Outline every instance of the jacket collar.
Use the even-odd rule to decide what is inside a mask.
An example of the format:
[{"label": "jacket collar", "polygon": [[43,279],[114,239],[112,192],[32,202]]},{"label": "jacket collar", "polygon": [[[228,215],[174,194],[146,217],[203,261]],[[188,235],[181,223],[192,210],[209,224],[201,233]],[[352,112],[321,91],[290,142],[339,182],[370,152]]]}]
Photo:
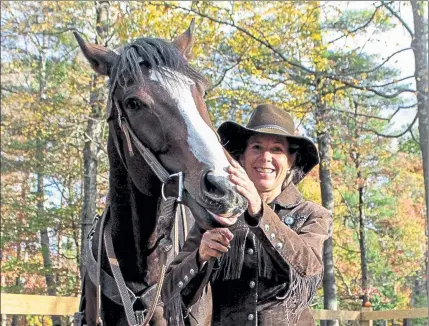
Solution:
[{"label": "jacket collar", "polygon": [[301,194],[294,184],[290,182],[290,184],[286,186],[280,194],[274,201],[275,204],[280,206],[284,208],[293,208],[304,201],[304,200]]}]

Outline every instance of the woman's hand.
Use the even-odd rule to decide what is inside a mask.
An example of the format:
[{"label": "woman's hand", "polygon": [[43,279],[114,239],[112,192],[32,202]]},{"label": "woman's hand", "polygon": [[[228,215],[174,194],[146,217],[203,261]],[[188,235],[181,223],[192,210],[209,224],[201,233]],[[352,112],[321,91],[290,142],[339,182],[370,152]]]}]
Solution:
[{"label": "woman's hand", "polygon": [[248,201],[248,212],[250,216],[255,216],[261,211],[262,207],[262,201],[260,196],[253,182],[249,178],[246,172],[236,160],[232,160],[232,165],[228,167],[228,171],[230,174],[230,179],[236,186],[238,192],[245,197]]},{"label": "woman's hand", "polygon": [[229,244],[233,237],[232,232],[227,228],[218,228],[209,230],[204,233],[199,247],[199,258],[201,263],[207,261],[213,257],[220,257],[223,253],[228,252],[229,248]]}]

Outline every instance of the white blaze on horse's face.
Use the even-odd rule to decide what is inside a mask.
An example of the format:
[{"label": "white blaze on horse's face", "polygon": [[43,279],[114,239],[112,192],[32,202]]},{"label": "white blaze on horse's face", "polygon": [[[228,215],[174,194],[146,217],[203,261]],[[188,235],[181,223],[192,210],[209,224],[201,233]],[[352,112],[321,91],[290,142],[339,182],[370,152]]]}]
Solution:
[{"label": "white blaze on horse's face", "polygon": [[191,87],[194,83],[191,79],[179,73],[163,67],[163,69],[167,70],[167,74],[175,75],[167,81],[163,77],[157,70],[151,70],[150,77],[152,80],[157,81],[167,90],[170,95],[177,103],[178,108],[186,123],[188,134],[188,143],[191,150],[194,155],[199,161],[208,165],[215,169],[211,172],[217,176],[228,177],[225,169],[229,164],[222,147],[215,133],[205,122],[201,116],[197,108],[191,91]]}]

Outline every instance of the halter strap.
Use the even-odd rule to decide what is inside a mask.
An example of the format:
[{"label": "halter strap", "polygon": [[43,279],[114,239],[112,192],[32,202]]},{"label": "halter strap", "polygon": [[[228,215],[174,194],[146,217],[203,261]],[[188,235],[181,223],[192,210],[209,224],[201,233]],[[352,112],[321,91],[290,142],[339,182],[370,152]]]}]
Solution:
[{"label": "halter strap", "polygon": [[[181,203],[183,196],[183,172],[173,173],[175,174],[169,174],[167,170],[163,166],[151,151],[150,149],[143,145],[144,144],[140,141],[131,128],[127,120],[123,115],[121,110],[119,104],[114,97],[114,103],[117,110],[118,116],[118,122],[120,127],[124,134],[126,139],[129,152],[132,157],[134,154],[131,141],[132,141],[140,154],[144,159],[154,173],[162,183],[162,196],[165,201],[166,199],[164,192],[164,185],[170,182],[174,177],[178,177],[178,192],[177,201]],[[124,165],[126,166],[122,155],[120,152],[118,141],[115,133],[114,138],[115,145],[119,152],[119,154]]]}]

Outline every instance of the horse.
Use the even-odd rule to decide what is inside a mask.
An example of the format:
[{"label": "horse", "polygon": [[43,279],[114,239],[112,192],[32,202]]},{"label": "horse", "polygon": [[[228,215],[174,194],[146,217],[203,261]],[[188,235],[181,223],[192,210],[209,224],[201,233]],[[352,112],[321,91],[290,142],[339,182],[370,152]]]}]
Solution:
[{"label": "horse", "polygon": [[168,251],[170,242],[164,243],[170,237],[172,221],[164,214],[179,202],[187,206],[198,224],[205,229],[230,226],[247,207],[247,202],[235,189],[229,180],[226,171],[230,159],[220,143],[211,123],[204,100],[205,80],[188,62],[193,41],[193,22],[185,32],[171,42],[156,38],[139,38],[114,51],[103,46],[86,42],[78,32],[74,33],[81,50],[94,71],[109,78],[107,113],[109,128],[107,147],[109,163],[109,185],[108,202],[101,218],[94,226],[89,236],[91,245],[88,254],[88,267],[84,275],[81,306],[77,324],[98,325],[124,325],[135,324],[168,325],[163,316],[162,304],[158,304],[160,280],[163,270],[159,261],[165,260],[163,253]]}]

